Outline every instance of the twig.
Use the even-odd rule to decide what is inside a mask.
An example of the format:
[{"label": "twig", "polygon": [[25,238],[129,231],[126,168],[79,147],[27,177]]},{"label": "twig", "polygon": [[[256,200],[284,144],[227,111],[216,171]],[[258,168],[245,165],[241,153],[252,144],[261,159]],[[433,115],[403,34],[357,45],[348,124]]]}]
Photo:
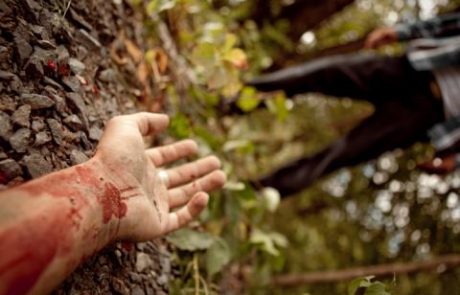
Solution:
[{"label": "twig", "polygon": [[364,267],[359,267],[341,270],[318,272],[313,272],[301,274],[292,274],[276,276],[272,278],[272,283],[275,285],[285,287],[293,287],[308,284],[327,283],[350,280],[358,277],[371,276],[382,277],[389,276],[435,270],[441,267],[444,270],[450,268],[454,268],[460,265],[460,254],[450,254],[448,255],[440,256],[426,261],[402,263],[383,264],[379,265]]},{"label": "twig", "polygon": [[67,7],[66,7],[62,17],[63,20],[65,18],[66,14],[68,11],[70,7],[72,0],[68,0]]},{"label": "twig", "polygon": [[200,276],[200,280],[203,286],[204,292],[205,295],[209,295],[208,287],[207,286],[206,282],[202,276]]},{"label": "twig", "polygon": [[190,84],[196,84],[196,78],[193,72],[188,65],[185,59],[179,52],[172,36],[171,35],[167,26],[157,13],[151,13],[149,16],[154,23],[157,29],[159,38],[161,39],[163,48],[169,57],[173,64],[172,69],[174,73],[177,77],[179,82],[183,84],[181,88],[187,89]]},{"label": "twig", "polygon": [[198,263],[198,256],[195,252],[193,259],[194,280],[195,282],[195,295],[199,295],[200,291],[200,277]]}]

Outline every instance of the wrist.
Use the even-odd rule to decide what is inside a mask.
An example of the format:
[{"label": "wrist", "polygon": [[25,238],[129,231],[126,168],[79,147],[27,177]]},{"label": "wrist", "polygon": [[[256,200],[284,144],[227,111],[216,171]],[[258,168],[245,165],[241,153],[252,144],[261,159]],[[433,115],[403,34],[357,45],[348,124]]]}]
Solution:
[{"label": "wrist", "polygon": [[82,164],[75,166],[75,171],[82,187],[82,190],[86,188],[88,192],[91,192],[89,196],[93,205],[93,218],[100,227],[100,231],[97,239],[105,245],[119,238],[120,220],[126,216],[127,210],[127,206],[121,195],[123,186],[120,180],[112,174],[98,157],[94,157]]}]

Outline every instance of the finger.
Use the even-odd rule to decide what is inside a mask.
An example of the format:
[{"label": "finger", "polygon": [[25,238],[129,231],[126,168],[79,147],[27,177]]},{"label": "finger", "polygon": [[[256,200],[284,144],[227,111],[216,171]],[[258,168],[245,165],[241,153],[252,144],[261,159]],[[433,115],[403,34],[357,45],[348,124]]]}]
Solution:
[{"label": "finger", "polygon": [[169,206],[172,208],[176,208],[185,204],[189,201],[190,197],[197,193],[201,191],[210,192],[222,188],[226,181],[226,176],[224,172],[220,170],[211,173],[203,177],[198,179],[192,183],[173,189],[169,191]]},{"label": "finger", "polygon": [[168,217],[168,221],[167,225],[166,232],[170,232],[178,229],[182,227],[197,217],[206,207],[208,203],[209,198],[208,193],[200,192],[193,196],[193,197],[187,204],[187,205],[175,212],[169,213]]},{"label": "finger", "polygon": [[368,38],[365,42],[364,48],[367,49],[372,49],[372,39],[370,38]]},{"label": "finger", "polygon": [[161,147],[149,149],[146,152],[147,156],[151,159],[155,166],[161,166],[167,163],[172,162],[191,155],[196,154],[198,147],[195,141],[191,140],[184,140],[179,142]]},{"label": "finger", "polygon": [[365,45],[367,49],[375,49],[376,45],[375,47],[377,40],[378,42],[378,38],[373,34],[372,34],[367,38],[366,43],[366,45]]},{"label": "finger", "polygon": [[163,114],[143,112],[115,117],[112,121],[117,122],[123,120],[132,122],[136,124],[141,134],[145,136],[153,134],[158,133],[166,129],[169,123],[169,118],[167,115]]},{"label": "finger", "polygon": [[220,168],[221,164],[219,159],[214,156],[208,156],[208,157],[201,159],[191,163],[185,164],[176,168],[171,169],[167,171],[169,180],[169,184],[168,187],[172,188],[182,184],[187,183],[197,178],[207,174],[215,170]]}]

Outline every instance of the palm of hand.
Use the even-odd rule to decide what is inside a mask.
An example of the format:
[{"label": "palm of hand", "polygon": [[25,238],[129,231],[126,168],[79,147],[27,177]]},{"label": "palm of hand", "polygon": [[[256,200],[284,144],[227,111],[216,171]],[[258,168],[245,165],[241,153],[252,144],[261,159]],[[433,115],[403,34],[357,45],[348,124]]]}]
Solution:
[{"label": "palm of hand", "polygon": [[[164,130],[168,123],[167,117],[163,115],[141,113],[139,114],[116,117],[110,121],[98,147],[97,155],[108,172],[109,177],[115,181],[121,193],[121,198],[126,202],[128,210],[126,216],[121,219],[118,236],[122,239],[141,240],[148,240],[174,230],[183,226],[199,214],[206,206],[208,199],[207,192],[221,187],[225,181],[225,175],[219,170],[220,162],[216,157],[209,157],[168,170],[161,170],[157,168],[196,153],[197,147],[193,141],[187,140],[161,147],[144,150],[143,136]],[[169,211],[176,208],[181,208],[174,212]]]}]

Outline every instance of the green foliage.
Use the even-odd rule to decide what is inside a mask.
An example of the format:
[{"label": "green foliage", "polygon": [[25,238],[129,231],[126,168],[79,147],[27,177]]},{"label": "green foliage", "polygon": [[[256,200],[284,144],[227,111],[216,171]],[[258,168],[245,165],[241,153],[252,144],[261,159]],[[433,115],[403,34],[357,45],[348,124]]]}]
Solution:
[{"label": "green foliage", "polygon": [[206,269],[208,273],[211,277],[218,273],[230,262],[231,258],[231,252],[229,247],[227,243],[221,238],[216,238],[215,242],[211,246],[206,253]]},{"label": "green foliage", "polygon": [[207,233],[203,232],[200,232],[185,228],[177,231],[167,236],[167,240],[176,247],[181,250],[191,251],[204,250],[208,249],[212,246],[215,241],[213,237]]},{"label": "green foliage", "polygon": [[147,6],[146,9],[148,13],[160,12],[171,9],[176,5],[177,0],[151,0]]},{"label": "green foliage", "polygon": [[[219,90],[225,96],[231,96],[236,95],[241,88],[242,84],[239,79],[239,74],[238,69],[243,69],[247,67],[247,58],[245,53],[239,48],[234,48],[237,42],[237,37],[233,34],[225,33],[222,23],[210,23],[205,29],[201,38],[201,43],[197,44],[192,53],[190,59],[196,66],[196,72],[199,74],[210,90]],[[225,36],[223,39],[222,34]]]},{"label": "green foliage", "polygon": [[187,117],[180,113],[177,113],[172,119],[170,123],[170,127],[169,129],[170,131],[175,137],[180,138],[186,138],[190,136],[191,132],[191,128],[190,123]]},{"label": "green foliage", "polygon": [[280,253],[277,248],[282,247],[284,248],[288,246],[288,242],[286,238],[282,235],[278,233],[274,232],[270,233],[266,233],[258,229],[254,229],[251,234],[249,240],[252,244],[256,245],[259,249],[273,256],[277,256],[281,254]]},{"label": "green foliage", "polygon": [[256,89],[252,87],[244,87],[238,99],[237,104],[240,109],[246,112],[249,112],[255,109],[259,106],[260,102],[256,95]]},{"label": "green foliage", "polygon": [[391,295],[388,291],[387,293],[387,288],[383,283],[379,282],[372,282],[373,276],[369,276],[369,277],[362,278],[358,278],[352,281],[348,287],[348,295],[357,295],[361,294],[366,295]]},{"label": "green foliage", "polygon": [[[455,175],[445,179],[429,177],[414,171],[415,162],[430,156],[431,151],[422,145],[416,145],[404,155],[399,150],[367,164],[337,172],[294,198],[281,202],[277,193],[269,190],[258,191],[246,183],[299,156],[314,153],[354,126],[356,122],[373,112],[369,105],[327,98],[312,94],[301,96],[294,102],[283,93],[260,94],[242,82],[272,65],[274,57],[288,55],[295,51],[310,53],[358,38],[376,25],[388,23],[389,16],[396,14],[396,20],[416,11],[415,1],[379,1],[361,0],[315,30],[315,44],[306,47],[287,39],[288,21],[279,20],[257,26],[255,21],[247,18],[255,1],[153,0],[143,8],[148,13],[158,14],[169,26],[174,39],[189,68],[179,70],[190,71],[196,79],[188,89],[182,89],[183,84],[172,75],[166,88],[167,108],[171,116],[170,134],[176,138],[194,138],[199,142],[200,154],[214,153],[221,159],[229,180],[224,189],[211,197],[209,207],[192,229],[181,230],[168,236],[168,240],[176,249],[173,261],[181,274],[171,285],[171,294],[221,294],[220,286],[233,286],[236,294],[390,294],[388,281],[376,282],[370,277],[344,283],[304,286],[287,290],[271,286],[272,275],[342,269],[359,265],[373,265],[397,260],[406,261],[425,259],[438,254],[458,251],[460,243],[458,219],[452,218],[460,214],[459,196],[450,184],[459,182]],[[459,287],[460,270],[438,274],[422,274],[414,276],[398,276],[395,284],[396,294],[446,294]],[[222,97],[235,98],[240,109],[247,113],[244,117],[224,116],[218,111]],[[152,32],[152,39],[157,40],[155,24],[145,23]],[[281,1],[271,0],[272,6],[280,9]],[[267,110],[255,110],[262,105]]]}]

